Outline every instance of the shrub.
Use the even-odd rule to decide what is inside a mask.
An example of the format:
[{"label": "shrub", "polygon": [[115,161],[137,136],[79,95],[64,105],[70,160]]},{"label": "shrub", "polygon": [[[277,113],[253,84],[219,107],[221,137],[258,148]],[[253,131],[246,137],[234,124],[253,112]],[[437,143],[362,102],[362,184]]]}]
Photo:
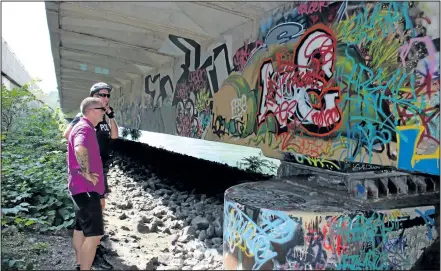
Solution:
[{"label": "shrub", "polygon": [[242,159],[242,162],[237,162],[237,167],[246,171],[250,172],[263,174],[268,175],[276,175],[276,173],[278,166],[273,162],[268,159],[269,158],[264,157],[262,151],[261,153],[260,151],[259,156],[253,156],[247,157]]},{"label": "shrub", "polygon": [[6,99],[9,116],[2,114],[2,119],[7,118],[11,120],[7,129],[2,129],[2,159],[1,163],[2,185],[1,195],[2,199],[2,207],[1,211],[2,225],[14,225],[21,229],[25,228],[45,230],[51,230],[69,227],[74,224],[74,210],[67,191],[66,142],[61,133],[66,124],[59,109],[53,110],[45,105],[35,106],[35,96],[27,90],[27,86],[20,88],[8,90],[2,85],[2,99]]}]

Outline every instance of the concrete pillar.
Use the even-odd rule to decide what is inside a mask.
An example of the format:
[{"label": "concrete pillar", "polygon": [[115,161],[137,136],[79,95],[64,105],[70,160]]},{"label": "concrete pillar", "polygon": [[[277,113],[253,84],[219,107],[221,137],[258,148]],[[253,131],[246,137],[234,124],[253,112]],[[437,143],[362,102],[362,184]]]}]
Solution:
[{"label": "concrete pillar", "polygon": [[[323,189],[315,189],[306,185],[299,185],[288,181],[276,180],[273,181],[246,183],[230,187],[225,193],[223,238],[224,242],[224,268],[228,270],[244,269],[249,270],[288,270],[299,269],[303,270],[340,269],[347,270],[410,269],[420,257],[425,249],[432,245],[439,238],[435,220],[435,206],[421,206],[404,208],[405,204],[391,202],[390,206],[402,206],[398,209],[389,208],[387,204],[366,203],[349,198],[346,191],[329,192]],[[431,269],[439,269],[439,265]],[[412,206],[408,201],[407,206]]]}]

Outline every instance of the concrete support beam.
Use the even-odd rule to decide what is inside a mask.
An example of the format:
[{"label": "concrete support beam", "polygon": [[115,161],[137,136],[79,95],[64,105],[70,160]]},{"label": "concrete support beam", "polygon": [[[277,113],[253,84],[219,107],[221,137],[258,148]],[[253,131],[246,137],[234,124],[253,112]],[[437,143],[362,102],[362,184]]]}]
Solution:
[{"label": "concrete support beam", "polygon": [[207,7],[232,14],[246,18],[250,20],[258,20],[261,15],[266,11],[262,9],[251,8],[242,4],[239,2],[194,2],[194,4],[203,6]]},{"label": "concrete support beam", "polygon": [[166,54],[162,53],[157,50],[152,48],[135,45],[113,39],[105,38],[95,35],[87,34],[75,31],[60,29],[59,33],[64,36],[74,37],[83,40],[92,40],[96,42],[117,46],[124,48],[129,48],[137,51],[138,52],[147,52],[150,57],[155,58],[158,62],[160,64],[166,63],[172,60],[173,58]]},{"label": "concrete support beam", "polygon": [[73,69],[65,67],[61,69],[61,73],[62,75],[81,76],[81,78],[84,78],[92,80],[101,81],[107,81],[111,84],[118,84],[118,85],[122,84],[126,84],[130,82],[130,78],[124,79],[125,78],[120,78],[117,76],[113,76],[84,71],[79,69]]},{"label": "concrete support beam", "polygon": [[205,39],[214,38],[208,35],[184,29],[177,27],[172,27],[150,21],[146,19],[141,19],[133,17],[125,16],[117,12],[117,10],[113,10],[111,11],[102,9],[102,6],[107,4],[103,2],[98,3],[84,2],[62,2],[61,5],[62,10],[67,10],[81,13],[92,17],[97,18],[104,20],[116,22],[122,24],[130,25],[149,30],[154,31],[167,33],[179,36],[183,36],[197,41],[202,41]]},{"label": "concrete support beam", "polygon": [[71,31],[88,35],[93,35],[105,39],[141,47],[150,50],[157,51],[161,48],[163,41],[168,38],[168,33],[164,32],[159,32],[145,29],[129,25],[125,25],[106,20],[102,20],[95,17],[90,17],[79,13],[68,11],[63,11],[62,24],[64,30]]},{"label": "concrete support beam", "polygon": [[[75,78],[63,78],[65,79],[61,79],[61,84],[64,86],[68,87],[70,86],[76,88],[80,88],[90,90],[90,87],[93,86],[86,81],[88,80],[83,80]],[[89,81],[92,82],[96,82],[94,81]]]},{"label": "concrete support beam", "polygon": [[92,82],[98,82],[103,81],[113,85],[113,84],[117,85],[121,85],[128,82],[127,81],[118,80],[114,77],[104,76],[106,75],[101,75],[74,70],[63,68],[61,72],[61,78],[75,78],[84,80],[88,80]]},{"label": "concrete support beam", "polygon": [[63,45],[62,48],[74,49],[93,53],[102,55],[105,57],[112,57],[116,56],[120,59],[134,63],[150,67],[158,67],[164,64],[168,59],[159,56],[155,56],[151,53],[137,49],[123,47],[113,44],[109,44],[102,41],[92,40],[81,40],[81,43],[79,40],[72,37],[62,36],[61,41]]},{"label": "concrete support beam", "polygon": [[101,67],[92,65],[84,65],[83,63],[72,61],[62,59],[61,62],[61,66],[62,70],[69,70],[94,74],[98,74],[109,77],[110,78],[120,78],[126,81],[129,80],[129,82],[132,78],[129,74],[117,71],[110,70],[106,69],[104,72]]},{"label": "concrete support beam", "polygon": [[[301,270],[306,269],[349,270],[365,269],[376,270],[390,265],[389,257],[399,257],[406,260],[399,262],[400,268],[409,270],[417,260],[421,253],[412,254],[414,245],[427,249],[438,236],[434,221],[435,217],[435,205],[418,205],[414,207],[402,207],[409,204],[405,201],[389,201],[388,206],[375,203],[365,205],[342,194],[335,194],[333,198],[319,190],[306,186],[294,185],[276,179],[270,181],[245,183],[231,187],[225,191],[223,232],[224,270]],[[331,257],[337,250],[341,250],[341,257]],[[397,240],[406,240],[406,247],[399,245]],[[315,251],[321,252],[312,257],[308,256]],[[383,255],[380,257],[366,257],[366,255]],[[307,177],[302,177],[306,180],[297,183],[308,182]],[[391,249],[398,244],[400,249]]]},{"label": "concrete support beam", "polygon": [[105,56],[101,54],[91,53],[86,51],[71,49],[61,47],[60,52],[62,58],[67,60],[76,61],[89,65],[96,65],[104,68],[121,71],[134,74],[142,75],[145,70],[153,69],[153,67],[144,66],[141,68],[133,63],[117,57],[115,56]]}]

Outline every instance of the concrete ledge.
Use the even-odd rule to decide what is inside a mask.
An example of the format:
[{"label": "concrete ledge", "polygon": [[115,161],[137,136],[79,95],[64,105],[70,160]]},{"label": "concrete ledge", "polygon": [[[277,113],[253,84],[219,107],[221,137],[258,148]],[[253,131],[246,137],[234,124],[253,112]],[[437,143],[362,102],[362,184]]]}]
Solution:
[{"label": "concrete ledge", "polygon": [[[147,166],[151,172],[152,172],[162,180],[166,180],[174,185],[190,191],[194,190],[197,193],[203,193],[209,196],[219,196],[222,200],[222,195],[227,188],[245,182],[269,180],[272,176],[243,171],[237,168],[228,165],[197,158],[150,146],[148,144],[121,139],[117,139],[112,141],[111,145],[113,150],[121,155],[125,155]],[[131,169],[135,171],[138,169]]]},{"label": "concrete ledge", "polygon": [[[280,270],[299,269],[317,270],[324,269],[376,270],[381,269],[410,269],[421,255],[424,249],[430,246],[438,237],[439,216],[435,219],[435,206],[427,206],[408,207],[417,203],[402,202],[391,201],[366,204],[349,198],[346,191],[329,192],[280,180],[240,184],[227,189],[224,196],[224,268],[229,270],[240,269]],[[432,268],[439,270],[439,265]]]}]

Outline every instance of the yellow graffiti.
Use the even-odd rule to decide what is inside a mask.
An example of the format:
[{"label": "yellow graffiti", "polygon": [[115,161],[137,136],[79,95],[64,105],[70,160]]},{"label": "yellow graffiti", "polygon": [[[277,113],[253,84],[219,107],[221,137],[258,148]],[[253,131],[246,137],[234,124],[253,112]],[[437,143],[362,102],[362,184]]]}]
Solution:
[{"label": "yellow graffiti", "polygon": [[[230,245],[239,249],[248,257],[253,257],[254,255],[255,254],[251,253],[247,247],[245,240],[242,238],[241,234],[236,231],[235,233],[234,231],[234,240],[229,240],[232,241]],[[250,232],[249,237],[250,235],[250,239],[254,238],[256,234],[256,228],[253,224],[249,223],[248,222],[243,235],[245,235],[245,233]],[[234,220],[236,211],[233,208],[230,212],[229,217],[230,221]]]},{"label": "yellow graffiti", "polygon": [[405,212],[401,212],[398,210],[394,210],[386,216],[385,217],[385,223],[389,222],[390,221],[395,221],[400,217],[406,216],[409,215]]},{"label": "yellow graffiti", "polygon": [[314,157],[304,156],[303,158],[307,160],[310,164],[316,167],[320,164],[321,167],[323,167],[327,164],[334,166],[337,169],[341,168],[340,167],[331,161],[330,161],[326,159]]}]

